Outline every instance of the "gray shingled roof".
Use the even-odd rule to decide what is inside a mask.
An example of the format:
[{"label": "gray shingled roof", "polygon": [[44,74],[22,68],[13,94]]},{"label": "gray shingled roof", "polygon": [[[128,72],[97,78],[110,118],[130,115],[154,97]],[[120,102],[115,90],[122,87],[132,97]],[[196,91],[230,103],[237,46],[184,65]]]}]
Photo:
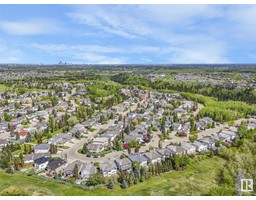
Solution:
[{"label": "gray shingled roof", "polygon": [[129,157],[129,158],[132,162],[137,161],[140,163],[147,161],[147,158],[143,155],[140,153],[132,153]]},{"label": "gray shingled roof", "polygon": [[156,151],[150,151],[152,152],[148,152],[144,154],[145,156],[151,160],[156,160],[154,159],[162,158],[161,154],[160,154]]},{"label": "gray shingled roof", "polygon": [[50,144],[44,143],[46,144],[40,144],[35,146],[34,149],[41,150],[50,149]]}]

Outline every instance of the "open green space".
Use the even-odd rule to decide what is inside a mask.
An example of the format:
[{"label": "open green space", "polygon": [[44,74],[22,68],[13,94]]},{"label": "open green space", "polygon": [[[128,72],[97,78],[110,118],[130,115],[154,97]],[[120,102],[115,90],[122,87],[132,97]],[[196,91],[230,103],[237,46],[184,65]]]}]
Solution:
[{"label": "open green space", "polygon": [[8,88],[6,85],[2,84],[0,84],[0,92],[5,92],[6,88],[7,90]]},{"label": "open green space", "polygon": [[8,194],[8,190],[13,196],[16,192],[27,195],[55,195],[59,196],[70,195],[89,195],[93,196],[97,195],[116,196],[124,195],[141,196],[157,195],[161,196],[166,195],[204,195],[208,192],[210,188],[217,187],[217,183],[215,180],[219,171],[223,168],[225,161],[218,157],[210,158],[192,164],[182,171],[178,171],[162,174],[161,176],[153,178],[125,189],[121,189],[118,182],[113,190],[108,189],[105,187],[93,189],[83,189],[79,187],[67,184],[63,184],[52,181],[24,175],[18,173],[11,175],[0,171],[0,195]]}]

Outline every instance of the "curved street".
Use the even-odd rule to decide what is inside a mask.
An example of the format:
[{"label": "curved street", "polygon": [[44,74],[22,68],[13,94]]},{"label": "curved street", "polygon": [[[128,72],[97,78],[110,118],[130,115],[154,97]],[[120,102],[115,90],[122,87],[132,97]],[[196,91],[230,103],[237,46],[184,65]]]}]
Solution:
[{"label": "curved street", "polygon": [[[109,120],[107,124],[99,125],[98,124],[93,132],[89,132],[86,138],[82,138],[81,140],[75,139],[74,140],[74,144],[71,144],[69,148],[62,151],[59,151],[58,154],[59,155],[63,158],[65,158],[65,153],[69,162],[72,162],[76,160],[80,160],[84,162],[102,162],[108,160],[114,160],[119,157],[123,154],[128,154],[128,152],[126,151],[115,151],[107,154],[103,157],[94,158],[92,157],[88,157],[82,154],[78,153],[78,150],[82,148],[84,144],[84,143],[88,142],[89,137],[90,138],[94,138],[98,133],[101,128],[106,129],[114,124],[115,119],[113,120]],[[159,139],[160,139],[158,135],[162,133],[159,131],[153,133],[153,139],[148,143],[144,146],[140,147],[140,151],[143,152],[148,151],[150,146],[157,147],[158,147]],[[202,104],[198,104],[198,109],[192,113],[195,115],[197,115],[200,110],[204,107]],[[187,138],[182,138],[175,137],[175,139],[177,138],[178,143],[180,138],[182,140],[180,141],[185,141],[189,139]],[[170,142],[170,140],[167,140],[169,141],[163,142],[163,147],[167,146]],[[131,110],[134,110],[136,108],[137,104],[136,104],[131,107]],[[123,115],[124,115],[128,113],[130,111],[125,111],[127,112],[118,112]],[[212,131],[210,132],[214,132],[216,131]],[[133,148],[132,151],[133,153]]]}]

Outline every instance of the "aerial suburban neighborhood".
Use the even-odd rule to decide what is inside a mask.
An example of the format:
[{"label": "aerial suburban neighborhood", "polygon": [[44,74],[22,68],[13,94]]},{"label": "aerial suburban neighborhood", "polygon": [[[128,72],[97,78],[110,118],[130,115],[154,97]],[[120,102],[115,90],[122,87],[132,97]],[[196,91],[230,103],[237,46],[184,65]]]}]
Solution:
[{"label": "aerial suburban neighborhood", "polygon": [[164,196],[233,196],[245,197],[256,196],[256,50],[255,46],[256,20],[256,6],[251,3],[243,5],[228,3],[224,0],[219,4],[182,3],[167,4],[137,1],[134,5],[121,0],[98,4],[82,4],[78,1],[65,0],[63,5],[56,4],[54,0],[46,4],[35,3],[1,4],[0,9],[0,196],[81,196],[102,196],[110,198],[154,196],[158,198]]},{"label": "aerial suburban neighborhood", "polygon": [[[194,159],[203,159],[209,156],[216,156],[238,144],[244,136],[242,132],[251,132],[256,130],[256,123],[255,110],[249,110],[247,115],[243,118],[233,116],[233,113],[211,113],[204,110],[208,107],[206,103],[183,92],[144,88],[140,86],[130,85],[121,85],[118,81],[124,74],[118,75],[111,80],[103,82],[99,80],[81,81],[72,81],[52,82],[52,73],[49,72],[48,81],[41,81],[41,74],[37,81],[29,82],[25,80],[19,81],[13,78],[8,79],[9,85],[2,84],[0,119],[0,149],[2,149],[2,168],[9,173],[21,172],[30,176],[43,177],[49,180],[57,180],[87,187],[105,184],[110,188],[119,182],[120,187],[124,189],[130,185],[136,184],[158,174],[174,170],[182,170]],[[149,83],[163,80],[166,76],[154,76],[150,74],[151,79],[145,78]],[[9,152],[10,160],[6,159],[4,155]],[[55,72],[59,75],[64,72]]]}]

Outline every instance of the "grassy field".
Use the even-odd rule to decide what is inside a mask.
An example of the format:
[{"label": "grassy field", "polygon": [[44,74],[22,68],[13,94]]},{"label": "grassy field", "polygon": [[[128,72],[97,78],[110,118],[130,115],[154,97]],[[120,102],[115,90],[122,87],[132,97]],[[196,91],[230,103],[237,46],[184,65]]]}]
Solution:
[{"label": "grassy field", "polygon": [[116,184],[114,189],[110,190],[106,188],[88,189],[84,189],[70,185],[57,183],[34,177],[31,177],[19,174],[9,175],[0,170],[0,193],[8,190],[12,191],[18,188],[29,195],[55,195],[60,196],[75,195],[79,196],[86,195],[94,196],[96,195],[117,196],[121,195],[128,196],[132,195],[135,196],[142,196],[157,195],[161,196],[168,195],[205,195],[209,188],[217,186],[215,179],[219,171],[224,165],[225,161],[218,157],[214,157],[199,162],[190,166],[183,171],[167,173],[139,184],[125,189],[120,188],[119,184]]},{"label": "grassy field", "polygon": [[6,85],[0,84],[0,92],[5,92],[5,91],[8,87]]}]

